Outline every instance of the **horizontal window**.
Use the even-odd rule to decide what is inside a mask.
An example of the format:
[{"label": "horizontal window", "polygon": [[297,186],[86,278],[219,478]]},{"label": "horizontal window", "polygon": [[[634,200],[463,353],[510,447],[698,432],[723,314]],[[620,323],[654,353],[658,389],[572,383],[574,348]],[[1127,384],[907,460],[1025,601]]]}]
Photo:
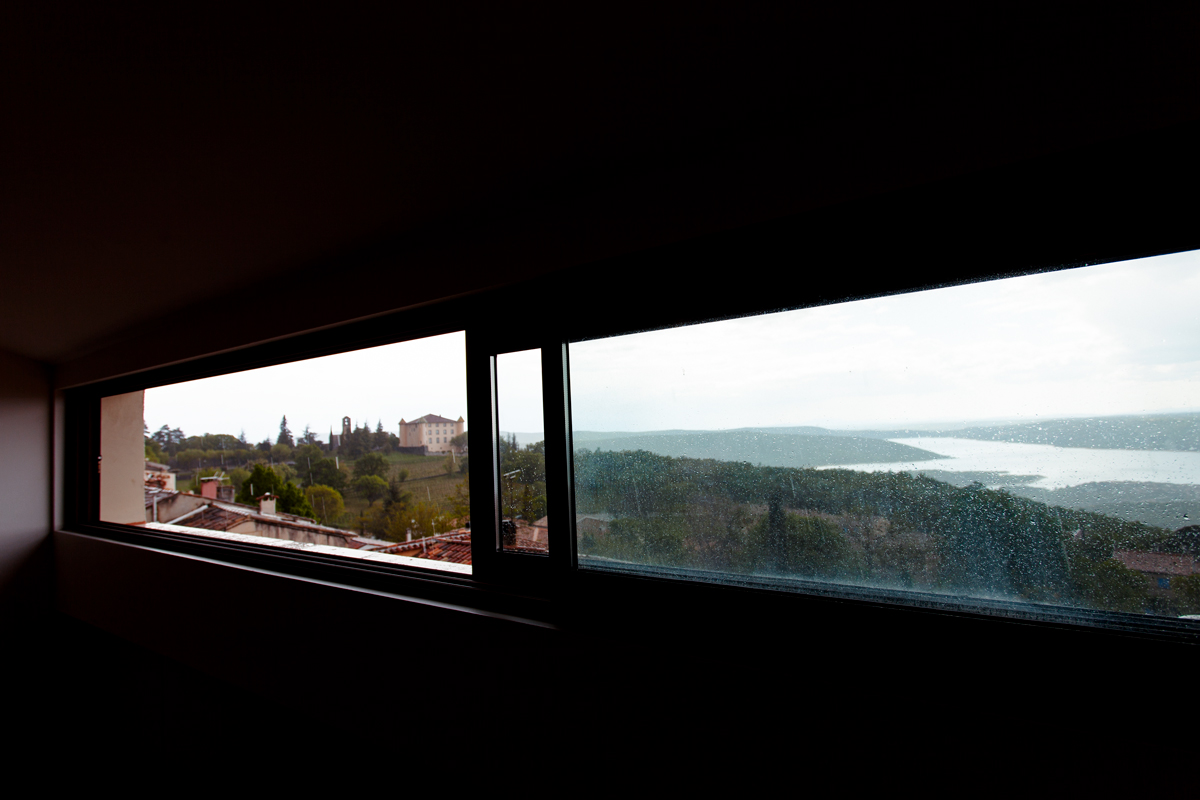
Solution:
[{"label": "horizontal window", "polygon": [[[103,397],[100,406],[100,520],[149,529],[334,555],[350,559],[471,573],[469,473],[466,451],[466,363],[464,334],[459,332]],[[446,434],[433,444],[420,435],[425,426],[441,428]]]},{"label": "horizontal window", "polygon": [[1194,319],[1200,300],[1200,253],[1193,252],[572,343],[569,352],[577,564],[585,570],[653,574],[818,592],[841,587],[915,601],[922,598],[1174,617],[1200,615],[1200,343]]}]

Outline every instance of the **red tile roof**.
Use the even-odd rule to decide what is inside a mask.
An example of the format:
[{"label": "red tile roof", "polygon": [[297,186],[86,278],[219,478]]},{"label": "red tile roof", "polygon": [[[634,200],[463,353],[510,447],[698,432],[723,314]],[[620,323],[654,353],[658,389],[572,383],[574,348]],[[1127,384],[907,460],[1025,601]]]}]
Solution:
[{"label": "red tile roof", "polygon": [[470,532],[465,530],[456,530],[451,532],[410,542],[404,542],[385,548],[380,548],[377,552],[451,563],[471,565],[471,551]]},{"label": "red tile roof", "polygon": [[204,510],[197,514],[189,517],[185,520],[186,526],[201,529],[223,531],[227,530],[250,518],[249,514],[240,513],[222,508],[215,505],[208,505]]},{"label": "red tile roof", "polygon": [[433,414],[428,414],[424,416],[407,422],[406,424],[429,423],[453,423],[456,421]]},{"label": "red tile roof", "polygon": [[1195,557],[1188,555],[1134,551],[1116,551],[1113,556],[1128,568],[1145,573],[1186,576],[1200,572],[1200,562]]},{"label": "red tile roof", "polygon": [[536,553],[547,554],[549,551],[548,544],[544,541],[539,541],[524,535],[521,531],[517,532],[515,546],[505,549]]}]

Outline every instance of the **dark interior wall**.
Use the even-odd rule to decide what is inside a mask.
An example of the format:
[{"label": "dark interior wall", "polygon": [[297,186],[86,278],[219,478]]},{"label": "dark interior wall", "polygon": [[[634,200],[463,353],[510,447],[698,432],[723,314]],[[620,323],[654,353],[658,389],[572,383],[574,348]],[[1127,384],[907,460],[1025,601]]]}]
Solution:
[{"label": "dark interior wall", "polygon": [[40,610],[48,606],[52,576],[49,555],[51,520],[51,405],[50,372],[43,364],[0,350],[0,479],[0,578],[0,614],[17,609]]},{"label": "dark interior wall", "polygon": [[[534,677],[511,702],[527,706],[526,715],[552,706],[551,678],[564,672],[567,649],[564,637],[545,627],[406,598],[368,592],[67,533],[55,534],[59,608],[66,614],[290,713],[335,730],[367,737],[396,726],[428,734],[459,717],[483,675]],[[505,697],[497,697],[497,711],[506,710]],[[363,701],[373,696],[390,702]]]}]

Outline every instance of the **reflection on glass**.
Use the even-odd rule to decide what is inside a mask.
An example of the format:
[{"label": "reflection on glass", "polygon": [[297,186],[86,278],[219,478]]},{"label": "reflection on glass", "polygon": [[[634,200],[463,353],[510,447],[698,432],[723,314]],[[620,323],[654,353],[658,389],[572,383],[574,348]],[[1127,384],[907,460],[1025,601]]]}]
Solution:
[{"label": "reflection on glass", "polygon": [[548,554],[548,528],[542,383],[541,376],[541,350],[534,350],[500,354],[496,360],[500,501],[501,511],[501,546],[504,551]]},{"label": "reflection on glass", "polygon": [[1200,256],[1181,254],[578,343],[570,347],[578,545],[581,566],[596,569],[665,568],[711,579],[831,583],[1170,616],[1200,614],[1200,369],[1200,343],[1193,310],[1200,304]]},{"label": "reflection on glass", "polygon": [[260,543],[460,572],[470,572],[469,498],[464,336],[456,333],[160,387],[103,399],[101,434],[101,519],[209,537],[239,538]]}]

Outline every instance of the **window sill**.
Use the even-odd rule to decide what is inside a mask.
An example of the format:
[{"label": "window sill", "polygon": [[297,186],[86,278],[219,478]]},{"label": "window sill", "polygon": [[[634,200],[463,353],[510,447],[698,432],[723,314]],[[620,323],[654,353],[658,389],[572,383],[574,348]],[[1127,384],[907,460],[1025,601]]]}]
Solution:
[{"label": "window sill", "polygon": [[144,529],[195,536],[203,538],[280,548],[349,559],[445,572],[468,576],[473,573],[469,565],[457,564],[347,548],[343,548],[230,532],[211,531],[166,523],[145,523]]},{"label": "window sill", "polygon": [[430,560],[374,553],[239,534],[199,530],[161,523],[132,526],[101,523],[60,528],[57,533],[101,540],[170,556],[199,560],[228,567],[333,587],[353,592],[373,594],[519,622],[537,627],[556,628],[559,611],[546,597],[478,580],[465,565],[441,563],[432,569]]}]

